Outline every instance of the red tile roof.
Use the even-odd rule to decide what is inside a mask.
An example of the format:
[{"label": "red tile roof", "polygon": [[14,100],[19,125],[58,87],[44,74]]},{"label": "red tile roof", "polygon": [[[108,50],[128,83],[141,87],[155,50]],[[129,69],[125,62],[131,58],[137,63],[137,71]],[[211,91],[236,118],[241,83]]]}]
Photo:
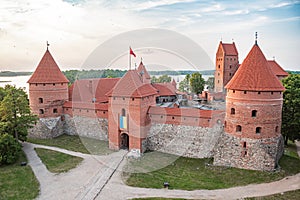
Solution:
[{"label": "red tile roof", "polygon": [[143,74],[146,79],[151,79],[151,78],[144,65],[142,61],[141,61],[137,70],[139,74]]},{"label": "red tile roof", "polygon": [[274,60],[268,60],[268,63],[271,68],[273,72],[276,76],[286,76],[290,75]]},{"label": "red tile roof", "polygon": [[226,43],[219,42],[221,43],[219,44],[223,46],[222,47],[225,53],[225,55],[234,55],[234,56],[238,55],[238,52],[234,42],[232,44]]},{"label": "red tile roof", "polygon": [[110,91],[116,84],[120,79],[121,78],[101,78],[99,79],[89,79],[77,80],[70,86],[69,91],[69,99],[73,101],[92,102],[93,98],[95,98],[96,102],[108,102],[108,96],[106,96],[106,93]]},{"label": "red tile roof", "polygon": [[59,68],[57,64],[50,53],[48,49],[47,49],[45,53],[37,67],[35,71],[27,82],[28,83],[67,83],[69,82],[67,78],[64,75]]},{"label": "red tile roof", "polygon": [[175,88],[172,84],[173,83],[153,83],[152,86],[156,88],[158,92],[158,95],[161,96],[172,96],[176,95]]},{"label": "red tile roof", "polygon": [[140,97],[152,95],[157,93],[157,90],[149,84],[143,84],[141,79],[142,79],[137,70],[129,70],[117,83],[113,89],[109,92],[106,94],[109,96],[117,96],[136,97]]},{"label": "red tile roof", "polygon": [[278,79],[274,74],[271,69],[264,55],[258,45],[255,44],[252,48],[243,62],[238,69],[234,76],[224,88],[231,89],[239,90],[258,91],[283,91],[284,87],[283,86]]}]

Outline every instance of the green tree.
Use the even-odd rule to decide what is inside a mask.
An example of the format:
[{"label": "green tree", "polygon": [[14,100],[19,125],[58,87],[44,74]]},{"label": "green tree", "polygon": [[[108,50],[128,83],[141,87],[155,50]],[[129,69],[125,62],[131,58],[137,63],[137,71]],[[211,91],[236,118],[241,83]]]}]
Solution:
[{"label": "green tree", "polygon": [[20,88],[16,88],[15,86],[5,85],[5,96],[0,103],[0,134],[8,133],[8,134],[13,136],[16,140],[20,140],[24,141],[27,139],[28,129],[32,127],[35,122],[37,121],[37,117],[31,113],[28,100],[27,95],[24,90]]},{"label": "green tree", "polygon": [[282,117],[282,133],[284,137],[285,144],[288,144],[287,143],[289,139],[291,140],[300,139],[300,74],[291,74],[286,78],[281,81],[286,89],[283,94],[283,98],[284,98],[283,102]]},{"label": "green tree", "polygon": [[184,79],[185,80],[182,80],[179,84],[179,89],[180,91],[189,93],[190,91],[190,74],[187,74]]},{"label": "green tree", "polygon": [[13,136],[6,134],[2,134],[4,135],[0,135],[0,164],[11,164],[15,162],[19,157],[21,150],[21,144],[13,138]]},{"label": "green tree", "polygon": [[160,83],[171,82],[171,77],[167,75],[161,75],[163,76],[159,76],[157,79],[154,75],[151,79],[151,82],[154,83]]},{"label": "green tree", "polygon": [[209,77],[207,81],[206,82],[207,86],[208,84],[208,88],[211,92],[214,88],[214,77]]},{"label": "green tree", "polygon": [[205,81],[202,77],[202,75],[198,72],[191,74],[190,82],[191,90],[191,91],[197,94],[201,93],[203,91],[205,83]]}]

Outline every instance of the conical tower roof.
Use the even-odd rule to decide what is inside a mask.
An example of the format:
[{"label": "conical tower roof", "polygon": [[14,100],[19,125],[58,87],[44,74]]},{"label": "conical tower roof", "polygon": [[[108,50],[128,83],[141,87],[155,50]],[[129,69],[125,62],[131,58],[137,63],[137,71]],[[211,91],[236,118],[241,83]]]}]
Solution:
[{"label": "conical tower roof", "polygon": [[264,55],[261,50],[256,43],[252,48],[243,62],[240,66],[232,79],[228,83],[225,88],[235,90],[260,91],[282,91],[285,89],[281,83],[272,71]]},{"label": "conical tower roof", "polygon": [[52,56],[48,49],[47,49],[45,53],[37,67],[35,71],[27,82],[28,83],[68,83],[69,81],[61,71]]}]

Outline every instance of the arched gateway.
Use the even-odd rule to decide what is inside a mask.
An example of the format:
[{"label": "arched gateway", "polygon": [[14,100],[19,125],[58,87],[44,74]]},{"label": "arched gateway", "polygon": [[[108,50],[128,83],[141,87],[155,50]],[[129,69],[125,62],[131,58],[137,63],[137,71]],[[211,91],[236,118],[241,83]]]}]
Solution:
[{"label": "arched gateway", "polygon": [[127,133],[121,133],[120,138],[120,148],[123,149],[129,149],[129,137]]}]

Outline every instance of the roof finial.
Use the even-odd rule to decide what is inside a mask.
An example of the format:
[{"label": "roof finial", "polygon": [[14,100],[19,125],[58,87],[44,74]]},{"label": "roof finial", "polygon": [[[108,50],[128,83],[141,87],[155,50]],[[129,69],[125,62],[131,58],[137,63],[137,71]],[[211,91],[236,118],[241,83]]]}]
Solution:
[{"label": "roof finial", "polygon": [[143,59],[141,56],[141,61],[142,63]]},{"label": "roof finial", "polygon": [[232,37],[232,43],[234,43],[234,39]]},{"label": "roof finial", "polygon": [[257,45],[257,32],[255,32],[255,45]]},{"label": "roof finial", "polygon": [[47,51],[50,44],[49,45],[48,40],[46,44],[47,46]]},{"label": "roof finial", "polygon": [[273,56],[273,61],[275,61],[275,56]]},{"label": "roof finial", "polygon": [[222,42],[222,36],[220,41]]}]

